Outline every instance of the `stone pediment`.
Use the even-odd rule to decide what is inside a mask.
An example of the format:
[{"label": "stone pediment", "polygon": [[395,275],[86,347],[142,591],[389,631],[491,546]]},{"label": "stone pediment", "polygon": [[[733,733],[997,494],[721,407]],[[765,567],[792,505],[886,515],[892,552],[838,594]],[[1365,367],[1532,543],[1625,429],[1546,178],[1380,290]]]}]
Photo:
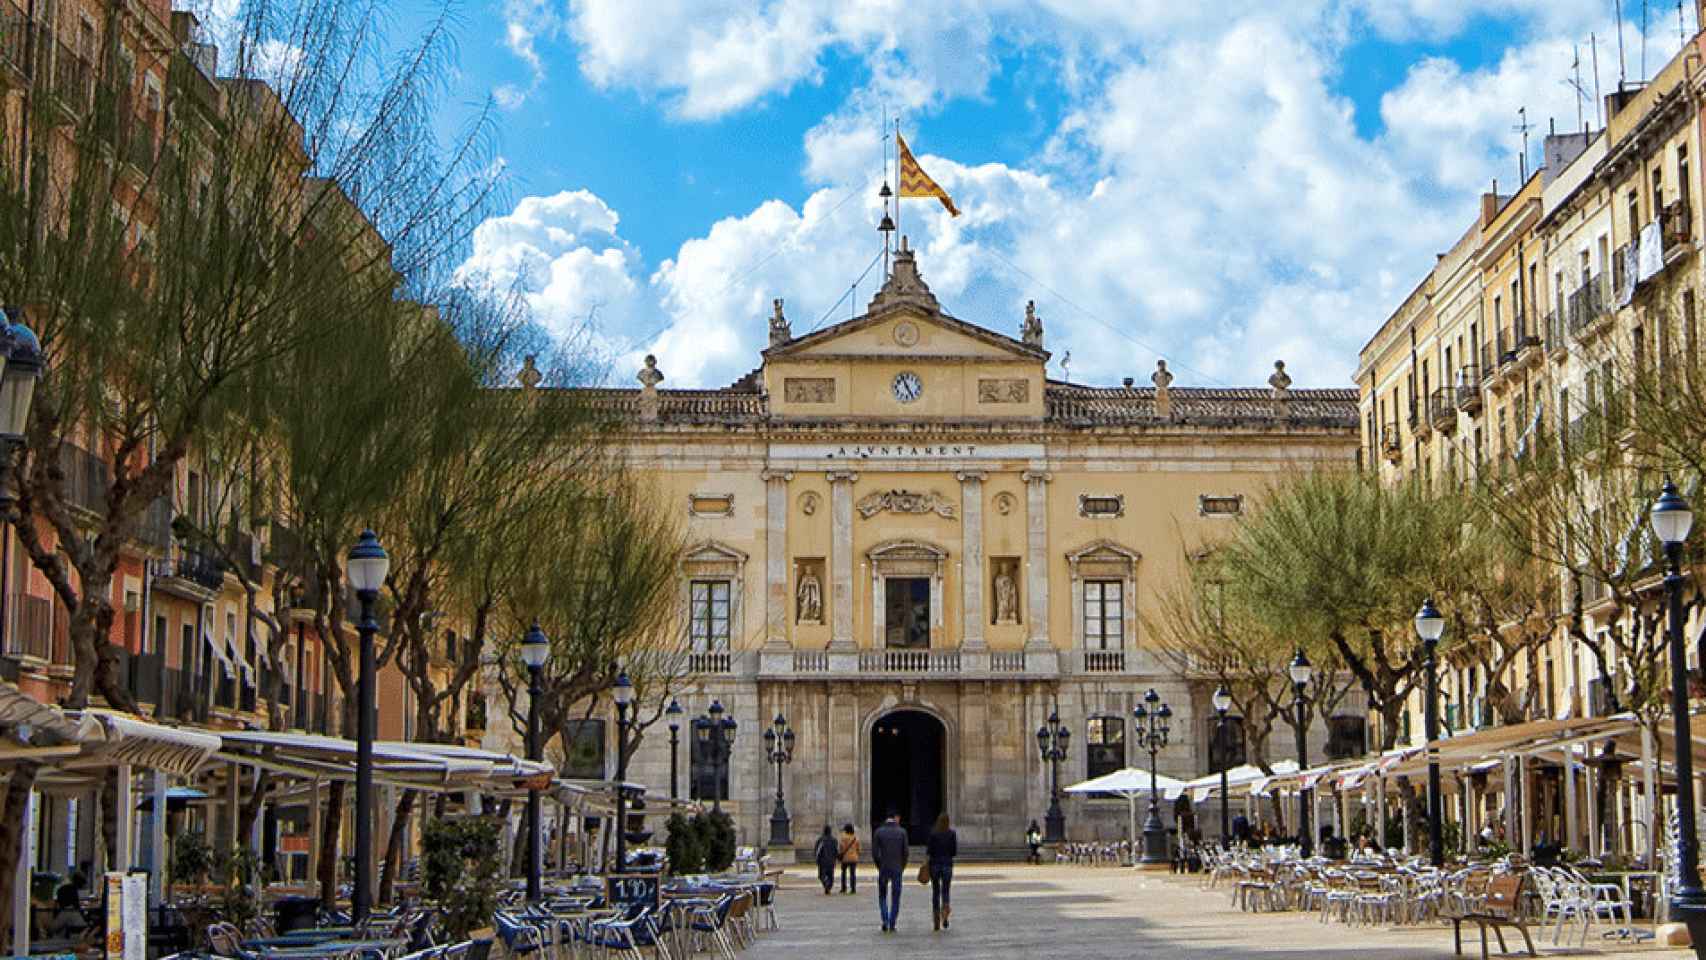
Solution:
[{"label": "stone pediment", "polygon": [[896,255],[892,273],[869,305],[866,314],[796,338],[775,343],[762,353],[767,363],[783,360],[812,360],[883,357],[971,358],[989,361],[1046,362],[1050,354],[1040,347],[993,331],[945,314],[917,270],[913,251],[903,250]]}]

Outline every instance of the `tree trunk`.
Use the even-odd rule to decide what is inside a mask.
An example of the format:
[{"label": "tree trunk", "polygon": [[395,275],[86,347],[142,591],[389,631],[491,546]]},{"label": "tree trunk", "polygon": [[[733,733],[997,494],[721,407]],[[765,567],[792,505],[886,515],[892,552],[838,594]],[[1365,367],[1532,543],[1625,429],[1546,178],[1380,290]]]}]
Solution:
[{"label": "tree trunk", "polygon": [[239,810],[238,830],[237,838],[253,836],[254,825],[262,810],[269,785],[270,773],[262,767],[256,776],[252,790],[242,800]]},{"label": "tree trunk", "polygon": [[397,804],[387,842],[386,853],[381,875],[377,901],[382,904],[392,902],[394,888],[401,866],[408,819],[416,798],[416,791],[404,790]]},{"label": "tree trunk", "polygon": [[119,813],[117,808],[119,793],[119,770],[116,766],[109,769],[103,781],[99,810],[100,820],[100,834],[108,870],[129,871],[130,865],[117,863],[117,835],[119,827]]},{"label": "tree trunk", "polygon": [[345,780],[332,780],[329,785],[327,802],[320,841],[318,876],[322,906],[331,909],[337,898],[338,854],[345,788]]},{"label": "tree trunk", "polygon": [[26,834],[31,827],[25,816],[27,801],[36,781],[40,765],[24,761],[14,766],[8,780],[4,798],[4,807],[0,811],[0,943],[11,941],[12,907],[18,897],[29,897],[29,890],[18,891],[15,887],[18,863],[24,851]]}]

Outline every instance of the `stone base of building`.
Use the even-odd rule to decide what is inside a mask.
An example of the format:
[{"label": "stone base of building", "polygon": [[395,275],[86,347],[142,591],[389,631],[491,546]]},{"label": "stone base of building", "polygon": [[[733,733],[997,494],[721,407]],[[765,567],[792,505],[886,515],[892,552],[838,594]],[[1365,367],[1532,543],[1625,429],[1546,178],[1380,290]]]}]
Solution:
[{"label": "stone base of building", "polygon": [[770,864],[777,866],[789,866],[800,862],[796,848],[791,845],[773,845],[766,848],[765,855]]}]

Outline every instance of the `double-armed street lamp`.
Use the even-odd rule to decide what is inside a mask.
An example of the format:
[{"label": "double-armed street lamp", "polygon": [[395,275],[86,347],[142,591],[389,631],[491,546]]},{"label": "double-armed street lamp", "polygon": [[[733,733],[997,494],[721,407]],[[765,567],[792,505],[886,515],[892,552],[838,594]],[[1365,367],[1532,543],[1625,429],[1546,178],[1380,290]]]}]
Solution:
[{"label": "double-armed street lamp", "polygon": [[1232,696],[1225,686],[1221,685],[1212,696],[1212,703],[1217,717],[1216,737],[1220,747],[1219,767],[1220,783],[1220,823],[1222,844],[1223,848],[1229,848],[1232,842],[1228,802],[1228,769],[1231,751],[1227,739],[1227,728],[1228,712],[1232,704]]},{"label": "double-armed street lamp", "polygon": [[670,795],[672,800],[679,800],[679,782],[678,778],[679,766],[678,758],[680,723],[680,718],[685,711],[673,696],[665,712],[668,719],[668,728],[670,732],[670,753],[671,759],[670,782]]},{"label": "double-armed street lamp", "polygon": [[356,859],[354,885],[351,896],[352,920],[359,926],[369,917],[371,903],[374,859],[372,830],[375,814],[373,788],[373,746],[376,732],[375,679],[375,638],[378,628],[373,609],[389,570],[389,558],[372,530],[365,530],[347,556],[346,572],[360,605],[357,627],[360,651],[357,697],[356,823],[355,828]]},{"label": "double-armed street lamp", "polygon": [[611,690],[617,713],[617,760],[615,794],[615,864],[612,872],[620,873],[626,870],[626,851],[627,817],[626,802],[627,746],[629,730],[631,724],[630,713],[634,690],[630,679],[625,671],[620,671]]},{"label": "double-armed street lamp", "polygon": [[1068,755],[1071,734],[1069,728],[1061,723],[1057,710],[1052,710],[1045,724],[1037,729],[1036,737],[1042,761],[1051,765],[1051,803],[1045,818],[1045,841],[1049,843],[1063,843],[1065,839],[1065,818],[1060,802],[1059,763]]},{"label": "double-armed street lamp", "polygon": [[1151,776],[1151,794],[1149,808],[1143,831],[1144,848],[1140,863],[1149,865],[1169,862],[1165,827],[1160,815],[1160,797],[1158,788],[1157,753],[1167,745],[1172,713],[1169,705],[1160,702],[1159,694],[1152,688],[1146,692],[1141,703],[1133,709],[1133,714],[1137,747],[1149,753]]},{"label": "double-armed street lamp", "polygon": [[1687,924],[1696,956],[1706,959],[1706,891],[1700,883],[1692,752],[1689,746],[1693,741],[1689,712],[1688,675],[1684,644],[1684,613],[1682,603],[1682,588],[1685,578],[1681,568],[1682,551],[1693,521],[1692,510],[1667,476],[1661,495],[1651,510],[1650,520],[1653,530],[1663,544],[1666,559],[1665,590],[1668,613],[1668,639],[1671,680],[1671,704],[1675,750],[1675,806],[1678,832],[1674,859],[1676,870],[1669,914]]},{"label": "double-armed street lamp", "polygon": [[[539,705],[542,695],[541,674],[550,652],[549,640],[535,620],[526,632],[520,647],[520,655],[529,677],[529,700],[527,722],[527,760],[538,761],[542,759],[539,724]],[[541,800],[538,788],[530,783],[528,790],[527,812],[528,824],[528,852],[527,897],[529,902],[536,903],[542,898],[542,876],[543,860],[541,836]]]},{"label": "double-armed street lamp", "polygon": [[1299,826],[1298,836],[1301,855],[1306,858],[1312,855],[1313,848],[1310,823],[1311,793],[1308,788],[1302,786],[1301,775],[1308,768],[1307,753],[1307,717],[1306,690],[1314,669],[1300,646],[1288,667],[1288,674],[1293,684],[1296,715],[1295,723],[1300,781],[1298,822]]},{"label": "double-armed street lamp", "polygon": [[1444,866],[1442,809],[1443,802],[1438,753],[1433,743],[1438,737],[1438,713],[1437,644],[1443,633],[1446,621],[1434,605],[1431,598],[1426,598],[1415,618],[1415,629],[1424,646],[1425,679],[1424,732],[1428,745],[1428,788],[1427,809],[1429,833],[1429,854],[1431,863],[1436,867]]},{"label": "double-armed street lamp", "polygon": [[790,819],[784,803],[783,774],[785,765],[792,763],[795,735],[782,714],[778,712],[770,729],[766,730],[763,736],[767,758],[774,765],[776,773],[776,788],[775,805],[770,823],[771,827],[770,846],[790,846]]},{"label": "double-armed street lamp", "polygon": [[710,786],[714,813],[721,813],[720,804],[733,742],[737,732],[737,722],[731,717],[725,715],[725,708],[714,698],[705,716],[700,718],[696,725],[696,734],[711,760],[714,783]]}]

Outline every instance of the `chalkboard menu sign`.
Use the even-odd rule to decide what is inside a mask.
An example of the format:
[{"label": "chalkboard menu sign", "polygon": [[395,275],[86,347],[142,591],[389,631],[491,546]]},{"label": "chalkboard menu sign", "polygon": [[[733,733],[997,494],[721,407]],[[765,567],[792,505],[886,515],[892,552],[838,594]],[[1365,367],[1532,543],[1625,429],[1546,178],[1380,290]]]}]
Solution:
[{"label": "chalkboard menu sign", "polygon": [[625,873],[607,875],[605,899],[611,907],[639,905],[655,908],[659,906],[661,895],[661,873]]}]

